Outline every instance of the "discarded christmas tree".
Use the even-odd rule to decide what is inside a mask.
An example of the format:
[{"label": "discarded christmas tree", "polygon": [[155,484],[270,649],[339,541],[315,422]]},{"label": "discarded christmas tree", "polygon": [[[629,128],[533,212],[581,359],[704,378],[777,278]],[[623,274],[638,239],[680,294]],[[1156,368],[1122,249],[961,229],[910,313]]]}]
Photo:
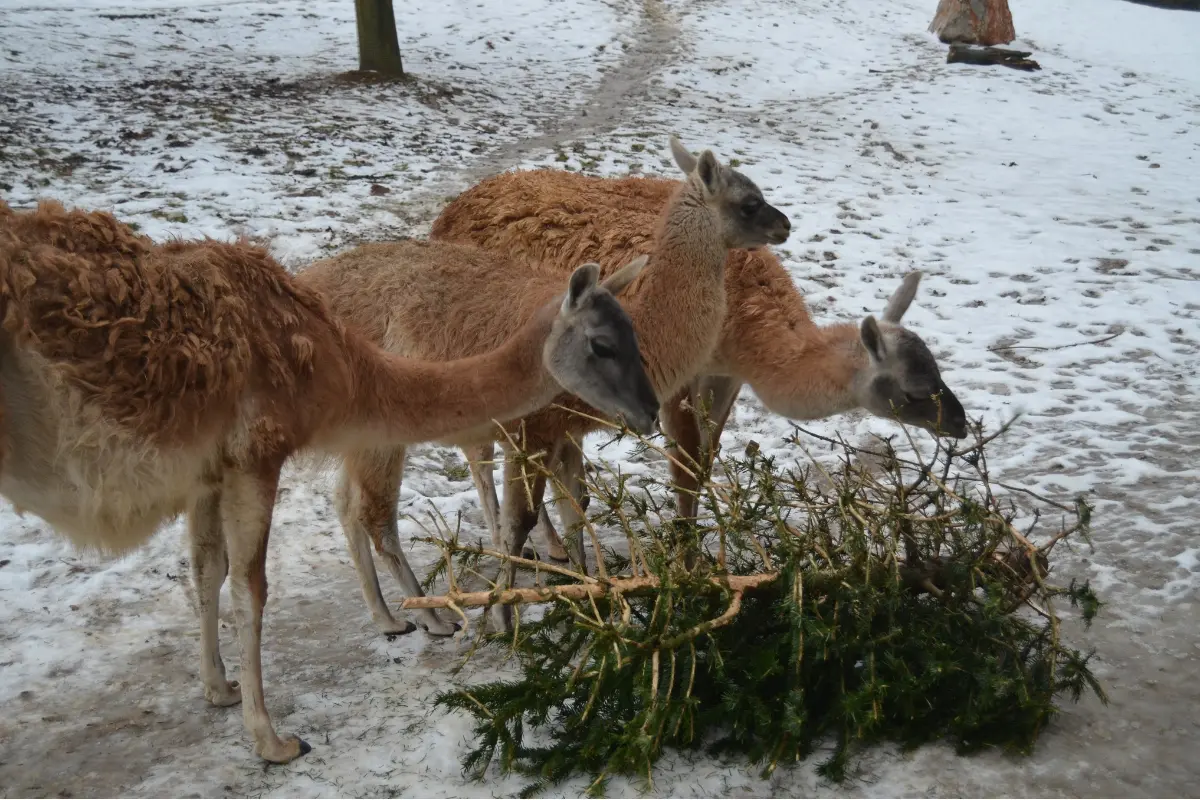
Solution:
[{"label": "discarded christmas tree", "polygon": [[[513,634],[486,636],[488,645],[512,648],[521,678],[444,692],[437,703],[473,715],[477,740],[463,766],[480,777],[491,763],[532,777],[528,795],[581,772],[593,778],[589,793],[601,793],[610,775],[638,775],[651,782],[654,764],[667,747],[746,757],[769,773],[829,742],[835,747],[820,769],[833,780],[843,778],[856,744],[890,739],[908,747],[947,738],[963,753],[991,746],[1026,753],[1056,712],[1059,695],[1104,694],[1088,667],[1090,656],[1063,643],[1055,600],[1066,599],[1089,623],[1101,604],[1087,585],[1056,586],[1049,580],[1050,558],[1058,544],[1087,533],[1090,508],[1082,498],[1067,506],[991,481],[984,452],[987,441],[977,429],[973,446],[955,450],[942,443],[925,463],[902,457],[885,441],[873,453],[799,431],[793,443],[820,441],[838,452],[836,464],[812,457],[806,469],[783,470],[751,446],[743,457],[718,457],[718,479],[702,475],[701,516],[695,521],[676,520],[663,505],[661,487],[631,485],[626,477],[598,474],[588,487],[592,497],[585,535],[601,555],[594,578],[558,566],[513,559],[534,573],[535,588],[468,592],[463,584],[479,580],[501,554],[459,542],[447,529],[436,539],[445,556],[429,582],[444,576],[451,590],[443,597],[411,598],[404,605],[451,608],[470,623],[464,608],[492,603],[545,603],[540,620],[520,620]],[[625,546],[600,548],[600,531],[624,533]],[[1042,532],[1039,518],[1048,509],[1060,519],[1052,531]],[[528,734],[537,730],[544,745],[531,745]]]}]

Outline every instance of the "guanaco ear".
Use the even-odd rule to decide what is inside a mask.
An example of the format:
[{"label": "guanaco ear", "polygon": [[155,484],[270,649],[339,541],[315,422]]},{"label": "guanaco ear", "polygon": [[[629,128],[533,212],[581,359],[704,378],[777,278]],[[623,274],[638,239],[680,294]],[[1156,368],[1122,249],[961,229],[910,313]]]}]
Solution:
[{"label": "guanaco ear", "polygon": [[648,255],[641,255],[630,262],[603,281],[601,285],[615,296],[620,295],[641,273],[648,262]]},{"label": "guanaco ear", "polygon": [[697,159],[692,155],[675,135],[671,135],[669,140],[671,152],[678,167],[686,174],[690,175],[695,169],[697,165]]},{"label": "guanaco ear", "polygon": [[886,357],[886,351],[884,346],[883,337],[877,322],[873,316],[868,315],[861,324],[860,335],[861,340],[871,360],[876,363],[884,361]]},{"label": "guanaco ear", "polygon": [[891,297],[882,315],[884,321],[898,324],[913,300],[917,291],[922,275],[920,271],[914,270],[904,277],[901,284]]},{"label": "guanaco ear", "polygon": [[600,272],[600,268],[598,264],[591,262],[582,265],[573,272],[570,279],[567,293],[562,303],[562,312],[566,313],[577,309],[583,296],[596,285]]},{"label": "guanaco ear", "polygon": [[711,194],[716,194],[721,187],[721,168],[715,156],[711,150],[705,150],[699,159],[697,166],[697,172],[707,191]]}]

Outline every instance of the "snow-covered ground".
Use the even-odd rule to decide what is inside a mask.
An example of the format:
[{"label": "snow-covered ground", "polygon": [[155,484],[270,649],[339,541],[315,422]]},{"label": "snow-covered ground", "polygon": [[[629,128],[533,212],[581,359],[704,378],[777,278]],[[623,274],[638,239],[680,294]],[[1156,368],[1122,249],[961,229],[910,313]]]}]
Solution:
[{"label": "snow-covered ground", "polygon": [[[419,80],[401,88],[339,78],[356,64],[352,3],[250,0],[15,0],[0,7],[0,196],[17,205],[46,194],[83,207],[109,208],[154,236],[247,234],[266,240],[289,267],[357,241],[425,232],[444,199],[497,169],[539,164],[616,173],[668,172],[667,133],[734,159],[792,219],[795,233],[780,252],[822,321],[876,313],[908,268],[927,271],[907,324],[927,339],[968,411],[994,423],[1022,409],[1021,426],[990,449],[997,476],[1062,498],[1086,491],[1095,499],[1095,550],[1080,549],[1060,564],[1063,575],[1090,578],[1108,602],[1092,631],[1070,630],[1079,645],[1093,648],[1113,705],[1070,705],[1027,759],[990,754],[964,759],[939,746],[902,756],[885,747],[869,752],[853,787],[824,785],[806,763],[761,782],[752,769],[667,757],[655,779],[660,795],[1176,795],[1193,793],[1200,774],[1200,533],[1198,373],[1200,356],[1200,16],[1111,0],[1010,0],[1020,40],[1045,69],[1035,73],[944,64],[944,49],[926,31],[934,0],[671,0],[468,0],[396,4],[405,63]],[[199,685],[197,625],[187,598],[182,525],[174,524],[142,551],[116,562],[75,554],[38,519],[0,510],[0,794],[27,795],[507,795],[521,786],[519,778],[467,783],[457,767],[470,729],[465,719],[427,708],[440,687],[495,673],[487,657],[451,678],[461,645],[416,634],[390,641],[374,634],[331,506],[329,477],[293,472],[281,490],[272,543],[264,650],[268,701],[279,731],[303,735],[315,750],[291,765],[266,768],[253,756],[237,710],[208,708]],[[458,451],[430,446],[413,450],[401,510],[420,516],[432,505],[481,531],[477,503]],[[789,426],[745,394],[726,433],[728,447],[753,439],[783,459],[802,458],[782,443]],[[812,427],[855,436],[892,430],[887,423],[847,414]],[[227,615],[222,652],[236,666],[237,644]],[[434,553],[418,543],[409,557],[420,573]]]}]

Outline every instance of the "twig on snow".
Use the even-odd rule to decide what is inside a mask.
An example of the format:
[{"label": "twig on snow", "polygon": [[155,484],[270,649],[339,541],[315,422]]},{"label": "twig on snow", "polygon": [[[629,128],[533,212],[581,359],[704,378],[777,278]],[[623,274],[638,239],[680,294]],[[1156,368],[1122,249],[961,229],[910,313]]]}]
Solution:
[{"label": "twig on snow", "polygon": [[1014,345],[986,348],[991,352],[995,352],[1022,349],[1027,349],[1041,351],[1055,351],[1080,346],[1092,344],[1097,344],[1109,341],[1119,336],[1125,332],[1123,329],[1108,336],[1096,339],[1069,344],[1051,347]]}]

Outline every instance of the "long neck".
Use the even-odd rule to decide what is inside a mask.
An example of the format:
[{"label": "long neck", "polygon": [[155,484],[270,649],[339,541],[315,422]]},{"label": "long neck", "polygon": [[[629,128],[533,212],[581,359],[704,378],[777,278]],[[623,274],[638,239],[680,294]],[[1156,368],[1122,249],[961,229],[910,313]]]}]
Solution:
[{"label": "long neck", "polygon": [[405,358],[389,354],[362,339],[349,413],[345,423],[353,432],[378,438],[378,445],[432,441],[488,428],[492,421],[519,418],[550,403],[562,390],[546,370],[542,358],[543,347],[556,318],[558,301],[544,307],[511,338],[495,350],[469,358],[437,363]]},{"label": "long neck", "polygon": [[764,357],[747,361],[739,372],[768,409],[791,419],[819,419],[856,408],[859,404],[856,398],[856,383],[869,365],[869,359],[860,339],[858,326],[851,324],[838,324],[825,327],[813,327],[799,331],[776,331],[769,341],[761,341],[758,350]]},{"label": "long neck", "polygon": [[724,266],[728,251],[724,244],[716,215],[703,201],[699,188],[687,180],[677,188],[659,218],[651,260],[633,296],[625,304],[631,315],[652,383],[660,397],[666,397],[692,378],[707,362],[718,341],[725,312]]}]

